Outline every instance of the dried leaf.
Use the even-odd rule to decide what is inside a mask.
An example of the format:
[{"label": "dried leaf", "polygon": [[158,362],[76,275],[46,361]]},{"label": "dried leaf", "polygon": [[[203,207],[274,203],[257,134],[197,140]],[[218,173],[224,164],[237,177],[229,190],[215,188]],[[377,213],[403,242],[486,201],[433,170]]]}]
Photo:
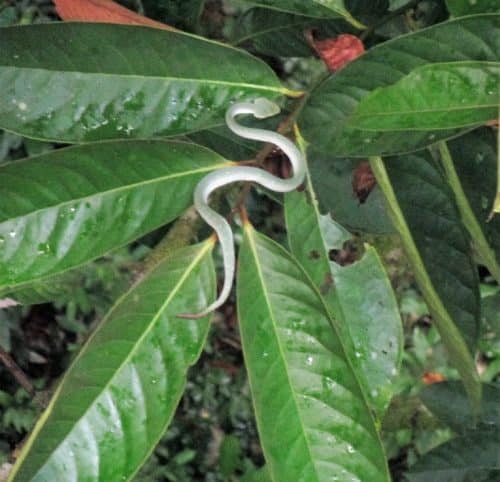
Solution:
[{"label": "dried leaf", "polygon": [[58,14],[63,20],[68,21],[100,22],[133,25],[140,25],[169,30],[175,30],[174,28],[166,24],[152,20],[120,5],[110,0],[53,0]]},{"label": "dried leaf", "polygon": [[320,58],[322,59],[330,71],[337,71],[364,53],[365,49],[362,41],[356,36],[348,34],[342,34],[334,38],[330,38],[322,40],[315,40],[310,33],[308,39]]}]

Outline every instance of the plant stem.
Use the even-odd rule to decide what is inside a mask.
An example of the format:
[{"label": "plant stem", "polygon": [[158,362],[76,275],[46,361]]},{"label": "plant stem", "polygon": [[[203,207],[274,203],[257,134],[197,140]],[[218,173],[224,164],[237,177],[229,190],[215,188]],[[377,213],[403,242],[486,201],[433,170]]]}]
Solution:
[{"label": "plant stem", "polygon": [[492,219],[495,213],[500,213],[500,127],[497,126],[497,163],[498,161],[497,170],[497,183],[496,196],[493,205],[492,210],[488,219],[488,221]]},{"label": "plant stem", "polygon": [[144,261],[140,276],[153,269],[173,251],[187,245],[191,240],[195,238],[201,223],[201,219],[198,214],[194,206],[187,210],[177,219],[172,227],[161,241],[157,244],[153,250]]},{"label": "plant stem", "polygon": [[452,320],[435,289],[424,264],[401,210],[382,158],[378,157],[370,157],[370,166],[384,195],[389,214],[394,226],[400,235],[403,245],[413,269],[415,277],[430,311],[437,329],[449,355],[451,362],[460,374],[473,409],[476,414],[480,411],[481,397],[481,386],[473,358],[470,353],[461,334]]},{"label": "plant stem", "polygon": [[26,391],[31,396],[35,395],[35,390],[28,378],[20,367],[16,363],[8,353],[0,346],[0,361],[12,375],[17,381]]},{"label": "plant stem", "polygon": [[481,261],[488,269],[497,282],[500,284],[500,266],[497,261],[494,251],[490,247],[482,229],[470,205],[463,189],[446,142],[442,141],[438,144],[442,164],[446,174],[448,182],[452,189],[464,224],[468,231]]}]

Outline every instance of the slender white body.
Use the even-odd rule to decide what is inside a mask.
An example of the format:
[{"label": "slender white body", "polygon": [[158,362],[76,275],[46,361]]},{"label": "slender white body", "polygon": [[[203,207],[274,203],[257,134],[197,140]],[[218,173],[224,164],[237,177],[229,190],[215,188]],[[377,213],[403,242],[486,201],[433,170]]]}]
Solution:
[{"label": "slender white body", "polygon": [[287,179],[281,179],[260,168],[244,166],[227,167],[211,173],[202,179],[197,186],[194,193],[194,204],[200,215],[216,232],[222,249],[224,268],[224,280],[223,287],[216,301],[200,313],[193,315],[184,315],[185,317],[196,318],[204,316],[221,306],[227,299],[230,293],[235,273],[235,252],[233,235],[229,224],[224,218],[208,206],[208,200],[210,195],[215,189],[235,182],[244,181],[255,182],[273,191],[280,192],[288,192],[294,190],[304,181],[306,170],[305,161],[303,155],[293,142],[281,135],[271,131],[242,126],[235,121],[235,116],[243,114],[252,114],[258,118],[264,118],[272,116],[278,113],[280,109],[276,104],[264,98],[260,98],[250,102],[236,103],[229,108],[226,114],[226,123],[233,132],[244,138],[275,144],[288,156],[293,168],[293,176]]}]

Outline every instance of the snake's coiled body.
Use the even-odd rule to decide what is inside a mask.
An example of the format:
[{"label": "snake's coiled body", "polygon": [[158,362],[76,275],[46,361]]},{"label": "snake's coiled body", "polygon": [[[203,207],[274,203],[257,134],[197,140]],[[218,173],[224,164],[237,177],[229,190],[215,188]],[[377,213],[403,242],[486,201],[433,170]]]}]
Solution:
[{"label": "snake's coiled body", "polygon": [[193,315],[182,315],[185,317],[196,318],[204,316],[221,306],[229,296],[233,281],[235,270],[235,252],[233,235],[229,223],[220,215],[208,206],[208,200],[211,193],[218,188],[236,182],[255,182],[270,190],[278,192],[289,192],[298,187],[304,180],[306,171],[305,160],[301,152],[292,141],[277,133],[270,131],[242,126],[236,122],[235,117],[244,114],[251,114],[258,118],[264,118],[272,116],[278,113],[280,109],[276,104],[264,98],[260,98],[250,102],[235,103],[227,110],[225,119],[228,127],[237,135],[244,138],[275,144],[288,156],[293,169],[293,176],[287,179],[281,179],[260,168],[244,166],[238,166],[223,168],[209,174],[200,181],[194,192],[194,204],[201,217],[213,228],[217,235],[221,246],[224,266],[224,280],[223,287],[217,299],[200,313]]}]

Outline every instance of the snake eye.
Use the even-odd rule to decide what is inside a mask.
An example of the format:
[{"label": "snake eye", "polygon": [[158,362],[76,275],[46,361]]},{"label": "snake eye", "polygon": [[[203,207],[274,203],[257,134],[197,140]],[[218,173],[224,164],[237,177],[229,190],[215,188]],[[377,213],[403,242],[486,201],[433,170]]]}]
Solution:
[{"label": "snake eye", "polygon": [[280,107],[275,103],[265,98],[257,98],[252,101],[255,106],[255,110],[254,115],[256,118],[261,119],[273,116],[280,112]]}]

